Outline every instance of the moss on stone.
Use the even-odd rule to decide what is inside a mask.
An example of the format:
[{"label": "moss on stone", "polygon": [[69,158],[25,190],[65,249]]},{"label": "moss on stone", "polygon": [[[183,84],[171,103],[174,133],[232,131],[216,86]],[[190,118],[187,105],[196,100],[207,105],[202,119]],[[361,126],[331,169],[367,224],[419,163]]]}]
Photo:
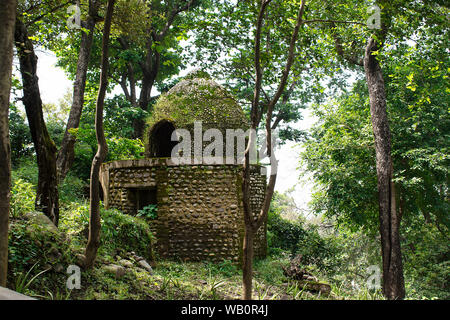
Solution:
[{"label": "moss on stone", "polygon": [[188,75],[170,90],[159,98],[153,109],[152,115],[147,120],[147,133],[157,123],[162,120],[168,120],[172,122],[176,128],[184,128],[188,129],[192,127],[195,121],[202,121],[204,129],[212,128],[225,129],[236,129],[240,128],[244,130],[249,129],[248,121],[242,109],[233,96],[223,87],[211,79],[207,73],[199,70],[196,70]]},{"label": "moss on stone", "polygon": [[210,75],[206,72],[201,69],[197,68],[188,73],[183,79],[184,80],[195,79],[197,78],[212,79]]}]

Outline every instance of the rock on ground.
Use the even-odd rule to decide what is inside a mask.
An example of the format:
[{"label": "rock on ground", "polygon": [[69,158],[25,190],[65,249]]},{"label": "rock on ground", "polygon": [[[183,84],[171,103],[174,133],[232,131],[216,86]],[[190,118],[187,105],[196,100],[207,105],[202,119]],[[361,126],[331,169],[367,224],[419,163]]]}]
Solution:
[{"label": "rock on ground", "polygon": [[152,268],[147,261],[143,260],[139,260],[141,261],[138,261],[138,264],[144,269],[150,273],[150,274],[153,273],[153,269]]},{"label": "rock on ground", "polygon": [[103,269],[108,272],[114,274],[116,278],[120,278],[124,276],[125,274],[125,268],[121,266],[113,264],[109,265],[107,265],[103,266]]}]

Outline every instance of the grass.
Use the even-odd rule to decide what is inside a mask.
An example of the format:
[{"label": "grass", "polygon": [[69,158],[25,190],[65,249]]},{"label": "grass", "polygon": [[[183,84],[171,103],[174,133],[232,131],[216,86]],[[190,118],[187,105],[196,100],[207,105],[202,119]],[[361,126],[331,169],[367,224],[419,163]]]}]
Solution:
[{"label": "grass", "polygon": [[27,294],[28,290],[28,289],[33,282],[40,276],[46,272],[50,270],[48,269],[47,269],[37,273],[36,275],[32,276],[31,275],[32,270],[34,269],[37,264],[36,262],[28,271],[28,272],[24,274],[22,273],[17,276],[15,284],[15,291],[22,294]]},{"label": "grass", "polygon": [[[25,264],[15,264],[14,276],[10,278],[10,286],[18,291],[41,299],[58,300],[74,299],[79,300],[128,299],[151,300],[174,300],[178,299],[189,300],[195,299],[206,300],[232,300],[241,298],[242,290],[242,270],[228,260],[219,263],[207,262],[156,261],[156,265],[152,274],[142,270],[132,256],[128,255],[129,250],[123,250],[125,239],[104,242],[99,251],[96,264],[92,270],[82,271],[81,289],[68,291],[65,285],[68,275],[64,273],[68,265],[74,263],[76,254],[83,253],[86,242],[82,231],[86,222],[86,205],[81,203],[64,206],[62,213],[60,229],[64,235],[64,243],[67,247],[59,262],[64,265],[64,271],[57,273],[53,268],[45,268],[47,261],[44,255],[35,257],[38,261],[30,268]],[[319,294],[309,292],[284,276],[282,267],[289,263],[289,256],[282,252],[254,262],[253,298],[259,300],[291,299],[295,300],[316,299],[380,299],[380,294],[367,291],[350,292],[345,285],[332,286],[332,294],[328,297],[324,297]],[[33,230],[28,230],[24,221],[21,225],[13,222],[12,226],[18,225],[22,228],[14,231],[17,249],[30,241],[29,248],[34,248],[33,239],[25,240],[34,234]],[[123,259],[127,259],[133,263],[133,267],[128,267],[124,276],[119,279],[105,269],[104,265],[117,263]],[[120,212],[115,211],[104,214],[105,228],[116,226],[119,222],[126,226],[133,222],[124,218]],[[140,230],[136,230],[135,236],[130,240],[137,249],[143,247],[136,242],[140,239]],[[11,259],[20,260],[18,255],[26,256],[30,250],[17,250]],[[54,238],[45,239],[45,233],[40,232],[39,243],[52,243]],[[113,239],[117,234],[107,234],[112,230],[104,229],[106,239]]]}]

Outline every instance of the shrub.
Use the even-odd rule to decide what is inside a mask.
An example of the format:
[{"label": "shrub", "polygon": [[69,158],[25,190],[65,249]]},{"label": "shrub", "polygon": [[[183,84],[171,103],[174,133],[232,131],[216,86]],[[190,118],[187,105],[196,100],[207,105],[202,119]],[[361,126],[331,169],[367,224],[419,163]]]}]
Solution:
[{"label": "shrub", "polygon": [[63,232],[69,236],[73,236],[82,235],[84,231],[88,230],[89,224],[89,206],[88,202],[80,203],[75,202],[70,204],[65,208],[62,208],[61,213],[60,211],[59,229]]},{"label": "shrub", "polygon": [[147,206],[146,206],[141,210],[139,210],[137,216],[139,217],[143,217],[148,219],[153,220],[157,218],[157,209],[158,211],[157,205],[151,204]]},{"label": "shrub", "polygon": [[[9,287],[19,290],[23,293],[32,295],[36,292],[42,293],[47,291],[52,292],[59,290],[65,286],[66,275],[65,271],[68,266],[74,263],[74,256],[70,249],[70,245],[63,233],[60,233],[50,220],[41,213],[35,212],[27,213],[18,218],[11,218],[8,247],[8,281]],[[36,275],[45,271],[45,277]]]},{"label": "shrub", "polygon": [[276,248],[287,250],[291,252],[291,254],[295,254],[299,241],[306,236],[306,232],[303,227],[301,222],[294,222],[284,219],[277,213],[270,212],[268,219],[268,228],[267,226],[269,237],[268,235],[269,250]]},{"label": "shrub", "polygon": [[[133,251],[147,258],[152,258],[152,251],[151,246],[153,242],[153,236],[150,230],[149,226],[143,218],[126,215],[115,209],[106,210],[102,206],[100,209],[101,222],[100,249],[109,252],[128,252]],[[87,202],[83,204],[74,203],[63,212],[60,219],[60,229],[69,235],[76,238],[75,240],[80,242],[85,243],[88,232],[89,224],[89,205]]]},{"label": "shrub", "polygon": [[25,158],[24,160],[20,162],[17,166],[12,172],[12,180],[13,182],[19,179],[21,179],[25,181],[30,183],[35,186],[38,184],[38,170],[37,165],[35,159]]},{"label": "shrub", "polygon": [[10,209],[10,213],[13,218],[16,218],[28,212],[34,211],[35,204],[34,202],[35,196],[35,192],[34,188],[32,184],[23,180],[19,178],[19,179],[13,181],[11,191]]},{"label": "shrub", "polygon": [[86,182],[70,173],[64,178],[64,180],[58,187],[60,203],[63,204],[72,202],[76,202],[83,198],[84,194],[84,187],[86,186]]},{"label": "shrub", "polygon": [[450,254],[449,239],[447,234],[441,232],[436,225],[431,223],[427,223],[423,218],[418,218],[409,226],[405,228],[402,249],[405,277],[405,284],[408,298],[421,299],[425,298],[432,299],[450,299]]},{"label": "shrub", "polygon": [[268,237],[269,253],[273,255],[281,253],[280,251],[284,250],[288,251],[292,255],[302,254],[303,258],[302,260],[305,265],[314,266],[321,270],[331,271],[339,263],[335,258],[338,250],[337,246],[331,238],[325,238],[320,235],[316,226],[311,225],[307,226],[302,221],[292,221],[282,218],[278,213],[270,212],[268,222]]},{"label": "shrub", "polygon": [[31,156],[33,150],[31,134],[28,126],[24,118],[20,113],[16,105],[10,105],[9,120],[9,128],[11,151],[11,159],[13,166],[17,166],[20,159]]},{"label": "shrub", "polygon": [[[107,161],[134,159],[142,158],[145,150],[143,142],[139,139],[133,139],[134,132],[133,125],[134,121],[139,119],[143,120],[147,116],[147,112],[139,108],[133,108],[123,95],[119,95],[105,101],[104,129],[108,148]],[[77,176],[85,180],[89,179],[92,161],[97,149],[97,144],[95,132],[95,100],[89,100],[85,104],[81,118],[79,127],[69,132],[76,137],[75,154],[72,170]]]},{"label": "shrub", "polygon": [[114,209],[108,210],[102,208],[101,211],[102,222],[101,237],[101,243],[106,246],[113,247],[119,251],[134,251],[147,258],[152,258],[152,250],[153,236],[148,225],[144,219],[124,214],[119,211]]},{"label": "shrub", "polygon": [[338,258],[339,248],[333,237],[324,237],[320,235],[315,225],[311,225],[306,228],[305,237],[301,238],[297,244],[296,254],[301,254],[306,265],[314,265],[320,270],[330,272],[335,270],[339,266],[340,262]]}]

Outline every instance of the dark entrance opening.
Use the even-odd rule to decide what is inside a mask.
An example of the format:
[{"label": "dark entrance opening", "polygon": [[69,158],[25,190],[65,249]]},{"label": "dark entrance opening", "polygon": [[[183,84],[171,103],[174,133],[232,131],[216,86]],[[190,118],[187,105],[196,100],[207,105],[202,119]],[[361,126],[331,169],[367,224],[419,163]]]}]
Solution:
[{"label": "dark entrance opening", "polygon": [[178,141],[172,141],[171,138],[172,134],[175,129],[174,125],[170,121],[162,120],[156,124],[151,131],[149,139],[150,139],[150,156],[158,158],[171,157],[171,153],[173,148],[177,145]]},{"label": "dark entrance opening", "polygon": [[150,205],[157,205],[157,189],[155,188],[148,188],[144,189],[130,189],[131,193],[131,199],[135,204],[135,214],[139,214],[139,210],[143,210],[146,207]]}]

